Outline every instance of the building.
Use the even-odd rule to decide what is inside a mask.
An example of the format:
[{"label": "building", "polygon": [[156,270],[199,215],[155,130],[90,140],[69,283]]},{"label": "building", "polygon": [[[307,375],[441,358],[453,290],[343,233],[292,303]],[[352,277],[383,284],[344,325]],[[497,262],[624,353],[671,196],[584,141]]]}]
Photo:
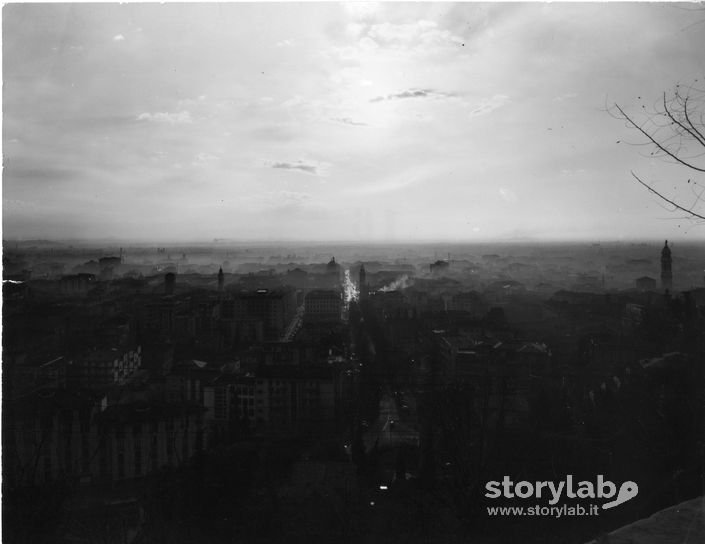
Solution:
[{"label": "building", "polygon": [[242,432],[256,429],[255,394],[255,380],[252,375],[239,373],[221,373],[207,384],[204,388],[205,421],[208,428],[208,435],[211,440],[207,447],[215,446],[224,440],[230,441]]},{"label": "building", "polygon": [[212,431],[211,436],[216,437],[236,429],[246,428],[260,432],[279,432],[294,433],[305,430],[317,429],[319,425],[333,425],[336,414],[336,387],[333,368],[327,367],[308,367],[296,365],[281,365],[277,366],[263,366],[256,373],[241,373],[221,374],[204,386],[204,406],[206,410],[206,420]]},{"label": "building", "polygon": [[636,288],[641,291],[654,291],[656,288],[656,279],[646,276],[636,279],[635,282]]},{"label": "building", "polygon": [[84,295],[92,288],[96,285],[96,277],[94,274],[86,273],[80,273],[62,277],[60,281],[60,289],[62,294],[69,295]]},{"label": "building", "polygon": [[158,298],[144,305],[141,311],[141,321],[145,330],[167,337],[172,335],[174,331],[176,310],[174,301],[166,296],[165,298]]},{"label": "building", "polygon": [[193,403],[177,403],[141,401],[108,405],[105,398],[80,390],[57,389],[49,396],[46,391],[27,397],[8,407],[12,414],[13,425],[8,429],[4,429],[5,439],[3,451],[4,473],[7,484],[13,486],[28,486],[57,481],[78,481],[82,483],[103,483],[142,477],[166,467],[176,467],[188,461],[204,445],[203,408]]},{"label": "building", "polygon": [[491,418],[503,417],[505,425],[510,428],[524,428],[528,421],[530,400],[535,393],[534,388],[550,371],[551,363],[551,351],[545,344],[537,342],[496,342],[470,335],[449,336],[441,332],[436,335],[439,357],[438,384],[447,386],[468,385],[475,391],[474,401],[479,411],[485,403]]},{"label": "building", "polygon": [[667,239],[661,253],[661,283],[662,289],[670,291],[672,288],[672,262],[671,251],[668,245]]},{"label": "building", "polygon": [[111,280],[114,276],[115,270],[119,268],[122,263],[122,257],[117,257],[112,256],[108,257],[103,257],[99,259],[99,263],[100,275],[101,279],[107,280]]},{"label": "building", "polygon": [[257,377],[255,384],[255,416],[258,423],[271,430],[284,429],[294,431],[309,429],[320,429],[320,425],[333,424],[335,420],[335,387],[333,369],[313,367],[306,368],[267,367]]},{"label": "building", "polygon": [[166,295],[173,295],[175,287],[176,279],[176,275],[172,271],[164,275],[164,291]]},{"label": "building", "polygon": [[343,307],[342,292],[335,290],[314,290],[307,294],[304,301],[304,319],[307,321],[340,321]]},{"label": "building", "polygon": [[260,329],[262,338],[256,340],[279,340],[284,334],[289,324],[296,315],[296,294],[294,290],[284,288],[275,290],[261,289],[237,294],[234,298],[233,312],[235,321],[248,322],[256,329]]},{"label": "building", "polygon": [[341,269],[340,265],[336,262],[333,256],[326,266],[326,275],[330,277],[333,282],[339,282],[341,278]]},{"label": "building", "polygon": [[512,297],[526,293],[526,289],[525,285],[517,281],[508,279],[491,282],[484,290],[484,294],[487,301],[493,303],[505,303]]},{"label": "building", "polygon": [[11,377],[7,380],[12,382],[12,387],[17,392],[37,391],[43,389],[49,389],[65,387],[67,382],[67,376],[72,366],[72,361],[64,356],[60,356],[37,359],[33,361],[26,361],[26,356],[20,359],[21,364],[11,364],[7,362],[12,358],[4,352],[3,359],[4,372]]},{"label": "building", "polygon": [[434,275],[441,275],[445,273],[449,270],[450,266],[449,261],[442,260],[438,260],[431,264],[430,265],[430,273]]},{"label": "building", "polygon": [[362,300],[366,299],[368,295],[368,287],[365,266],[364,268],[364,264],[361,264],[359,271],[358,290],[359,294],[359,298]]},{"label": "building", "polygon": [[461,292],[453,295],[450,300],[449,306],[449,310],[466,313],[476,317],[480,317],[485,315],[488,309],[486,305],[477,292]]},{"label": "building", "polygon": [[167,400],[174,402],[190,402],[200,404],[204,403],[205,394],[206,387],[221,374],[220,369],[204,361],[191,359],[180,361],[174,365],[171,371],[164,379],[165,392]]},{"label": "building", "polygon": [[70,371],[72,384],[94,390],[100,390],[123,384],[141,367],[141,345],[133,349],[105,348],[96,348],[89,351],[82,356],[75,358]]}]

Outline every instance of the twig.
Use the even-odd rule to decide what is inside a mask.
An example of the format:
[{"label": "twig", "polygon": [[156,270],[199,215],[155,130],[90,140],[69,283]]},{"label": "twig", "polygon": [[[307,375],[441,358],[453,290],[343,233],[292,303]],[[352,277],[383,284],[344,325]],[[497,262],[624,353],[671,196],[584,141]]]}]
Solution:
[{"label": "twig", "polygon": [[657,196],[663,200],[667,202],[676,208],[696,218],[700,219],[705,220],[705,216],[699,215],[699,214],[680,205],[666,197],[654,189],[647,183],[642,180],[632,171],[631,173],[634,178],[642,185]]}]

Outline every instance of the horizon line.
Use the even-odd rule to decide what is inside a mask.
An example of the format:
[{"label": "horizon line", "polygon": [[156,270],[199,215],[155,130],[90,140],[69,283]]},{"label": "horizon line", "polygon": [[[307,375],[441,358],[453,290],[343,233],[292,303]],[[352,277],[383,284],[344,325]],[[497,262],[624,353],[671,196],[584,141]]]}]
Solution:
[{"label": "horizon line", "polygon": [[647,237],[617,238],[543,238],[533,237],[470,239],[444,239],[440,238],[414,239],[353,240],[349,239],[334,240],[308,239],[237,238],[189,239],[180,240],[176,239],[165,240],[155,239],[148,240],[142,239],[116,238],[54,238],[33,237],[25,238],[2,238],[3,245],[10,244],[44,243],[70,245],[75,244],[87,245],[92,244],[154,245],[160,246],[207,245],[214,246],[236,244],[252,245],[256,244],[269,245],[291,244],[296,245],[335,245],[348,246],[409,245],[413,244],[424,245],[432,244],[451,245],[526,244],[554,244],[558,243],[587,244],[597,245],[606,244],[641,243],[661,243],[665,240],[677,242],[701,243],[705,242],[705,238],[693,239],[687,236],[665,238]]}]

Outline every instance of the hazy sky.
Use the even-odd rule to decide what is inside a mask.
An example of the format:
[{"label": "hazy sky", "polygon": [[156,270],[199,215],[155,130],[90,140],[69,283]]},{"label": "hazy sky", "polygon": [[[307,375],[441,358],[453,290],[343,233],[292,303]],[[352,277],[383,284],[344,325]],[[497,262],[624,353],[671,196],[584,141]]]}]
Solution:
[{"label": "hazy sky", "polygon": [[614,239],[637,237],[705,239],[705,227],[679,220],[629,177],[632,169],[664,186],[683,178],[680,169],[644,157],[644,149],[616,142],[639,142],[638,136],[605,112],[605,105],[617,101],[633,112],[676,84],[705,76],[705,13],[692,4],[612,4],[292,3],[222,4],[9,4],[3,8],[3,237],[100,238],[181,240],[240,239],[372,240],[537,238]]}]

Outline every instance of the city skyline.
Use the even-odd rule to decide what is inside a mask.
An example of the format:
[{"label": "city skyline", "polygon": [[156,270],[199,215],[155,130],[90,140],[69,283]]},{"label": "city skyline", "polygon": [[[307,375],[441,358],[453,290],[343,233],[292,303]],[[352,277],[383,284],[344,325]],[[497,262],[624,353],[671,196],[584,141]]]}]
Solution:
[{"label": "city skyline", "polygon": [[630,177],[632,169],[659,188],[684,177],[678,167],[646,157],[638,134],[606,111],[616,102],[633,115],[679,83],[692,82],[705,74],[703,18],[687,4],[642,4],[269,3],[263,4],[115,4],[7,5],[3,11],[4,116],[3,237],[11,239],[90,239],[192,241],[219,239],[366,243],[445,240],[449,242],[666,239],[691,242],[705,240],[705,227],[676,215]]}]

